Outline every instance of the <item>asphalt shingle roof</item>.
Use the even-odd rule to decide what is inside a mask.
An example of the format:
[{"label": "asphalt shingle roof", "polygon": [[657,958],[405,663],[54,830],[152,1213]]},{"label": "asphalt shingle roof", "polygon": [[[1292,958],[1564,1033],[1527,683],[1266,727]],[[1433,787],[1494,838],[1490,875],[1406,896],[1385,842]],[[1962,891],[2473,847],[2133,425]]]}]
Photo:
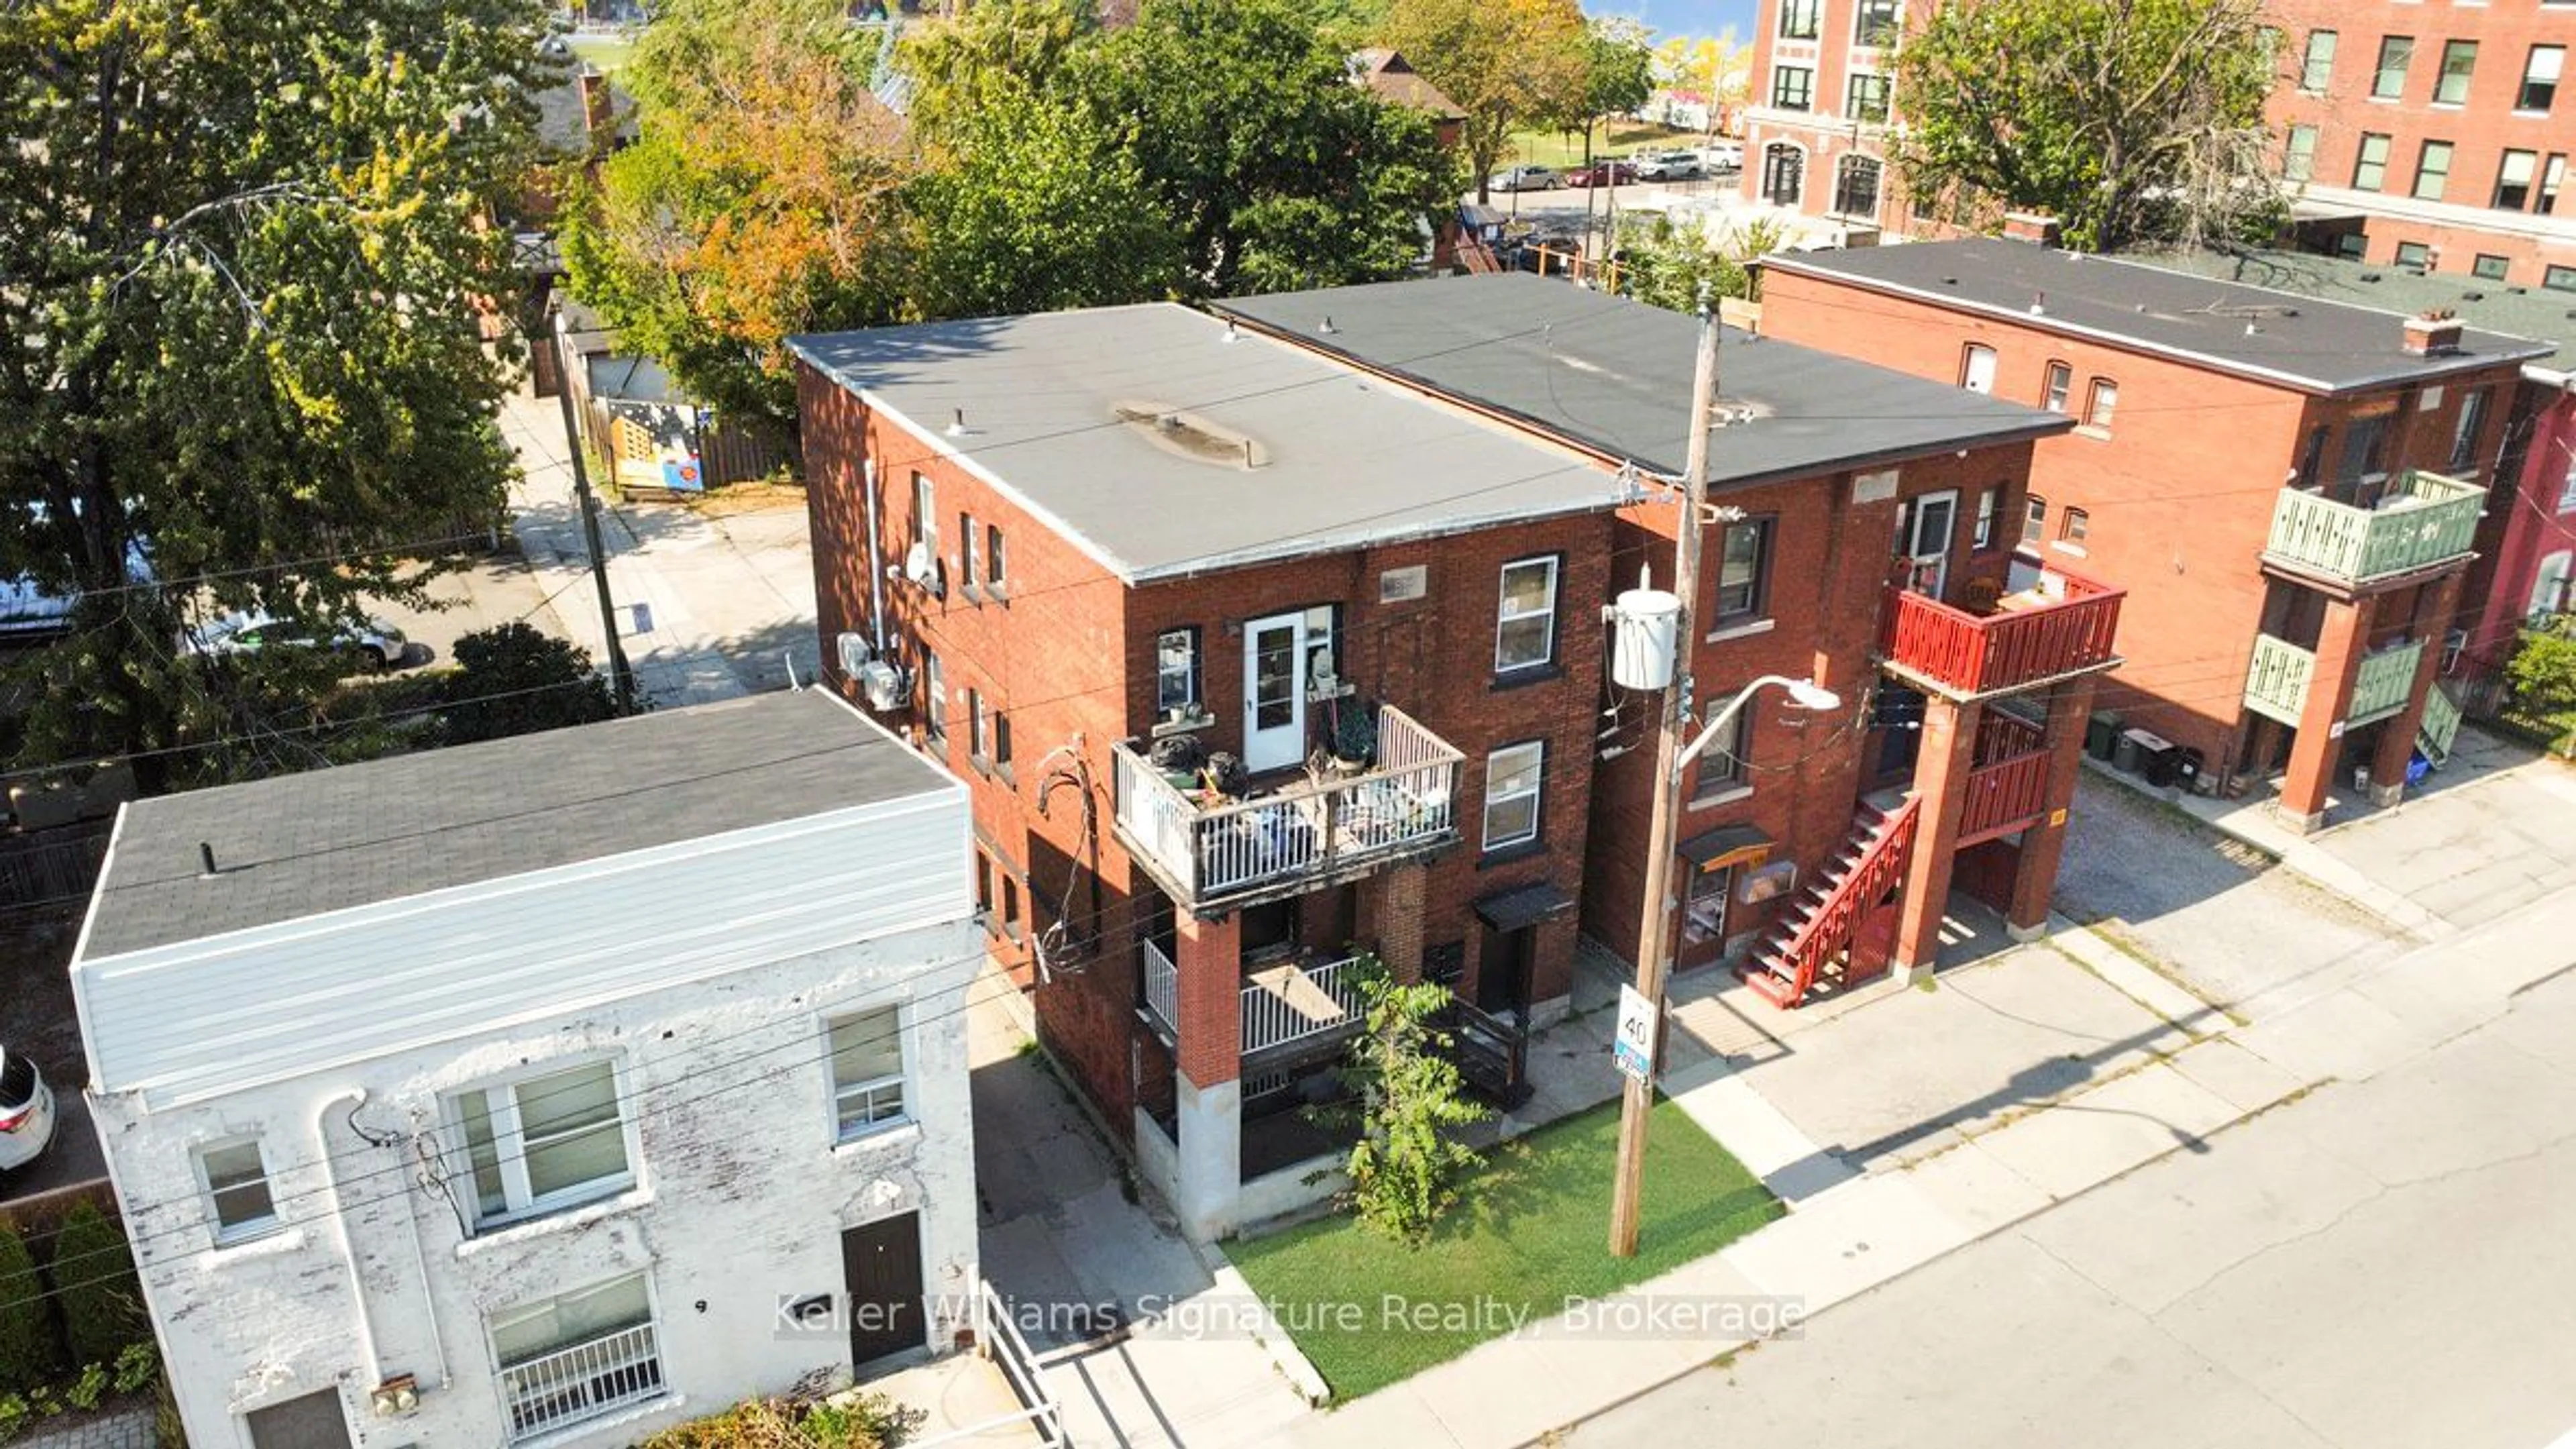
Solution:
[{"label": "asphalt shingle roof", "polygon": [[2457,274],[2427,274],[2388,264],[2375,264],[2308,253],[2250,250],[2142,254],[2131,259],[2142,264],[2192,275],[2248,284],[2354,306],[2408,315],[2432,308],[2451,308],[2464,322],[2485,331],[2556,344],[2557,351],[2530,364],[2560,374],[2576,373],[2576,291],[2510,285]]}]

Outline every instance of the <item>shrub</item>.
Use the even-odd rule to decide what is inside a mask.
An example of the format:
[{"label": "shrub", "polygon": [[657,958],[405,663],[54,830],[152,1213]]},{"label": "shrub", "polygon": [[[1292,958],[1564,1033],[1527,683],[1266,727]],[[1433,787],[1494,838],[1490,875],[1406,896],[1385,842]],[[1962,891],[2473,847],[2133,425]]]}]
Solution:
[{"label": "shrub", "polygon": [[1351,1205],[1364,1226],[1398,1241],[1420,1243],[1458,1199],[1479,1156],[1451,1134],[1487,1115],[1465,1097],[1458,1067],[1441,1053],[1449,1042],[1430,1022],[1449,999],[1445,989],[1429,983],[1398,984],[1373,957],[1362,959],[1360,979],[1365,1028],[1352,1044],[1350,1061],[1340,1074],[1356,1096],[1361,1136],[1348,1158]]},{"label": "shrub", "polygon": [[2517,651],[2506,667],[2506,680],[2518,700],[2535,711],[2552,714],[2576,710],[2576,631],[2562,627],[2525,629]]},{"label": "shrub", "polygon": [[56,1328],[54,1310],[26,1244],[14,1226],[0,1222],[0,1393],[29,1393],[55,1376],[62,1367],[61,1341]]},{"label": "shrub", "polygon": [[721,1414],[679,1425],[643,1442],[641,1449],[897,1449],[918,1427],[925,1415],[902,1407],[880,1394],[861,1394],[847,1399],[821,1403],[799,1403],[782,1399],[754,1399],[736,1405]]},{"label": "shrub", "polygon": [[117,1361],[124,1349],[150,1338],[150,1328],[129,1246],[121,1228],[86,1201],[75,1206],[64,1218],[54,1238],[50,1269],[71,1362],[83,1365],[104,1365]]},{"label": "shrub", "polygon": [[450,679],[443,713],[450,742],[467,743],[604,720],[614,716],[615,704],[606,683],[594,673],[587,653],[569,642],[548,636],[521,621],[461,636],[453,650],[460,668]]}]

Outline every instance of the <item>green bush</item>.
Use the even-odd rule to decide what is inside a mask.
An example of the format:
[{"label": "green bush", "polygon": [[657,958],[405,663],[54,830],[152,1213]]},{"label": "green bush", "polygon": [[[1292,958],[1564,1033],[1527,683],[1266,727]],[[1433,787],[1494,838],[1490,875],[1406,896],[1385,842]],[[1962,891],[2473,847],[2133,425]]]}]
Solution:
[{"label": "green bush", "polygon": [[459,668],[449,679],[443,716],[451,743],[468,743],[605,720],[616,712],[607,684],[594,673],[587,653],[569,642],[548,636],[520,621],[464,635],[453,646]]},{"label": "green bush", "polygon": [[643,1443],[640,1449],[898,1449],[920,1425],[924,1414],[903,1408],[881,1394],[862,1394],[843,1401],[803,1404],[781,1399],[748,1400],[720,1414],[670,1428]]},{"label": "green bush", "polygon": [[0,1393],[26,1394],[52,1379],[63,1367],[62,1348],[52,1305],[27,1245],[14,1226],[0,1222]]},{"label": "green bush", "polygon": [[129,1246],[121,1228],[86,1201],[75,1206],[62,1221],[53,1240],[50,1271],[71,1363],[102,1366],[116,1361],[127,1347],[150,1339],[150,1326]]}]

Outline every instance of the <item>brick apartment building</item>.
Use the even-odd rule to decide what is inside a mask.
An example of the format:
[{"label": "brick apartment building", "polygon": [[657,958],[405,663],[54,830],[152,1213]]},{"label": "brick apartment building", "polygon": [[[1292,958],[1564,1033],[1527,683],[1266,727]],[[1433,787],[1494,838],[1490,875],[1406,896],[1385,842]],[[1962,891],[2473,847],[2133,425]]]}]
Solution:
[{"label": "brick apartment building", "polygon": [[2395,799],[2429,714],[2436,755],[2457,719],[2433,684],[2451,628],[2522,365],[2552,349],[2511,338],[2012,240],[1980,239],[1772,259],[1766,266],[1764,327],[1777,337],[1822,343],[1865,333],[1872,359],[1969,390],[2023,399],[2076,420],[2074,433],[2039,444],[2018,537],[2030,561],[2072,558],[2121,582],[2131,594],[2120,643],[2128,661],[2105,688],[2105,702],[2221,783],[2268,779],[2287,755],[2281,809],[2303,829],[2321,823],[2344,763],[2366,767],[2375,799]]},{"label": "brick apartment building", "polygon": [[[1680,468],[1694,321],[1532,276],[1493,274],[1223,303],[1224,318],[1159,305],[899,328],[798,340],[821,626],[839,687],[907,727],[971,787],[993,953],[1035,989],[1041,1034],[1195,1233],[1213,1237],[1314,1198],[1316,1158],[1334,1146],[1302,1117],[1355,1024],[1354,954],[1449,985],[1470,1080],[1510,1099],[1527,1033],[1568,1009],[1578,926],[1633,949],[1652,703],[1607,681],[1605,606],[1645,568],[1669,580],[1675,508],[1652,478]],[[2067,420],[1740,333],[1730,356],[1719,497],[1742,513],[1712,526],[1696,680],[1712,704],[1763,672],[1818,676],[1845,696],[1835,719],[1806,718],[1768,695],[1697,779],[1680,849],[1690,865],[1688,962],[1733,958],[1778,1001],[1901,963],[1930,963],[1953,869],[2028,926],[2042,915],[2093,673],[2109,666],[2119,596],[2068,574],[2010,601],[2003,580],[2033,442]],[[1933,695],[1920,720],[1873,701],[1883,655],[1890,675]]]},{"label": "brick apartment building", "polygon": [[2268,114],[2282,141],[2282,178],[2296,188],[2301,245],[2359,259],[2504,283],[2576,292],[2576,199],[2562,199],[2569,155],[2576,152],[2576,93],[2562,95],[2562,73],[2576,38],[2576,5],[2562,0],[2522,0],[2437,4],[2419,0],[2265,0],[2266,18],[2278,29],[2281,73]]},{"label": "brick apartment building", "polygon": [[1846,244],[1873,240],[1881,230],[1902,233],[1906,219],[1894,195],[1897,180],[1890,130],[1895,121],[1894,82],[1897,43],[1905,28],[1929,12],[1929,0],[1764,0],[1754,31],[1750,103],[1744,111],[1743,195],[1839,227]]}]

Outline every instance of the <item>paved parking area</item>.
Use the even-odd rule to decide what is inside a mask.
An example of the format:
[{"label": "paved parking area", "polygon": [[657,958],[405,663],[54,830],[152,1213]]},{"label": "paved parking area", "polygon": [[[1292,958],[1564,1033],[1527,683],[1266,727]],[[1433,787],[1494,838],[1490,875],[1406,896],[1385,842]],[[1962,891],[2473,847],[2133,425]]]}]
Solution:
[{"label": "paved parking area", "polygon": [[2370,814],[2312,837],[2314,846],[2456,927],[2475,926],[2542,897],[2576,888],[2576,767],[2465,728],[2450,763],[2397,806]]}]

